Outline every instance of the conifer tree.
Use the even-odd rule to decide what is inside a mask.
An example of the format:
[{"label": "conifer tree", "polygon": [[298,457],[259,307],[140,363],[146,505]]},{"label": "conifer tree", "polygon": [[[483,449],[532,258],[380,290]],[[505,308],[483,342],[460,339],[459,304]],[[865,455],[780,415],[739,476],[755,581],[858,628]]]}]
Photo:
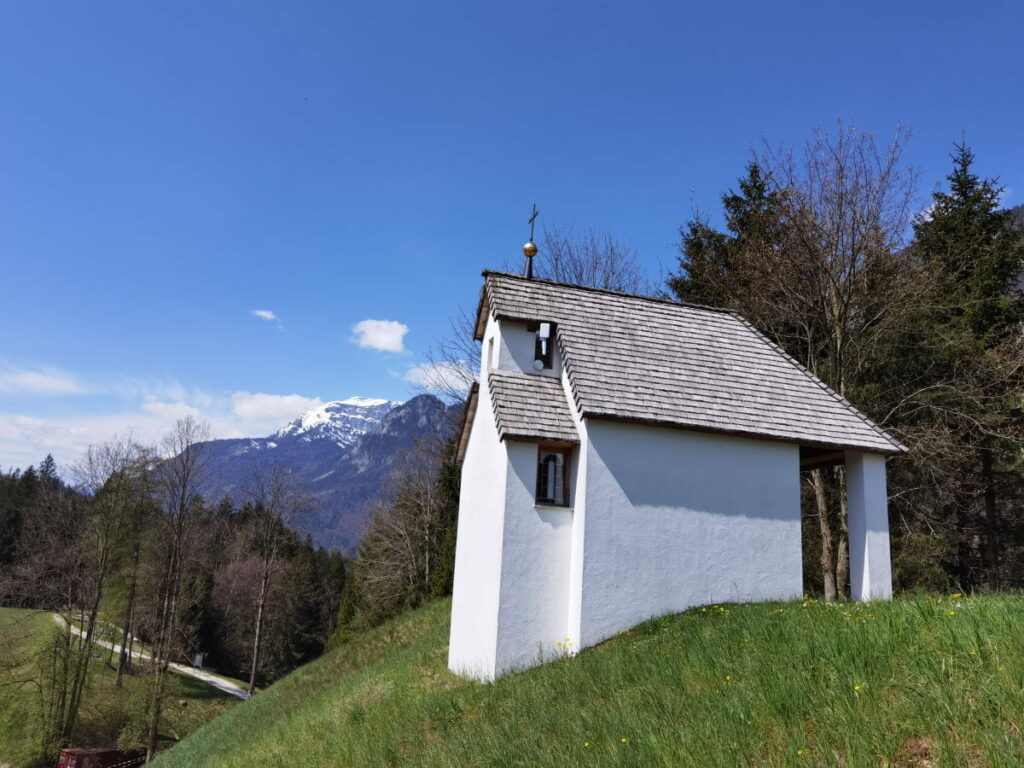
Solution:
[{"label": "conifer tree", "polygon": [[[1001,529],[998,473],[1019,461],[1020,418],[1015,409],[1024,382],[1020,324],[1024,317],[1024,302],[1015,284],[1024,270],[1024,229],[1011,211],[999,209],[1003,189],[996,179],[983,179],[973,171],[975,155],[965,142],[960,142],[951,156],[953,168],[947,178],[949,189],[934,191],[931,209],[915,221],[913,248],[919,259],[933,271],[935,285],[926,322],[932,354],[923,362],[935,382],[953,382],[949,395],[933,406],[954,417],[952,426],[967,452],[954,473],[962,479],[949,513],[958,529],[957,579],[966,587],[977,585],[976,570],[982,568],[988,588],[999,587],[1001,566]],[[981,497],[981,510],[975,501]]]},{"label": "conifer tree", "polygon": [[926,215],[919,216],[914,226],[914,247],[924,260],[938,268],[942,277],[942,293],[946,296],[945,311],[939,321],[949,323],[963,322],[969,332],[970,342],[982,349],[990,349],[1002,343],[1024,318],[1024,307],[1013,285],[1024,270],[1024,231],[1010,210],[1000,210],[999,203],[1004,190],[995,179],[983,179],[973,171],[974,153],[964,142],[956,145],[952,158],[954,167],[948,177],[949,191],[936,190],[933,194],[933,204]]}]

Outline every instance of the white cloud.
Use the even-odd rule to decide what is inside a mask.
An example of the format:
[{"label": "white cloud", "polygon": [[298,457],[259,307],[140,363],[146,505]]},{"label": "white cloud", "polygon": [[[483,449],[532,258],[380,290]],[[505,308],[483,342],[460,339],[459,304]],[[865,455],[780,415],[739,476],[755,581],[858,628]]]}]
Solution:
[{"label": "white cloud", "polygon": [[352,328],[353,334],[352,340],[361,347],[396,353],[404,353],[404,337],[409,330],[408,326],[398,321],[366,319],[358,323]]},{"label": "white cloud", "polygon": [[325,402],[319,398],[309,398],[297,394],[283,395],[237,391],[231,395],[231,412],[245,428],[250,430],[249,435],[264,435],[274,431],[305,412],[322,406]]},{"label": "white cloud", "polygon": [[48,453],[52,453],[60,464],[72,464],[80,459],[89,445],[103,442],[117,435],[129,434],[141,444],[156,445],[180,417],[190,416],[209,423],[213,439],[256,437],[269,435],[306,411],[323,405],[323,400],[294,394],[280,395],[242,391],[214,394],[197,390],[160,386],[153,392],[137,392],[137,397],[128,396],[131,390],[125,390],[124,404],[114,413],[82,413],[61,418],[32,416],[13,412],[0,413],[0,470],[37,464]]},{"label": "white cloud", "polygon": [[0,394],[33,395],[54,395],[77,394],[84,392],[85,388],[73,377],[55,369],[30,370],[0,369]]},{"label": "white cloud", "polygon": [[406,381],[429,391],[438,392],[467,392],[470,386],[477,376],[473,367],[466,361],[460,361],[431,363],[430,362],[418,364],[409,368],[402,377]]},{"label": "white cloud", "polygon": [[26,467],[31,464],[37,464],[50,452],[61,465],[72,464],[80,459],[89,445],[101,442],[120,434],[129,434],[140,443],[155,445],[174,421],[147,411],[128,413],[88,415],[65,418],[39,418],[13,413],[0,413],[0,468]]},{"label": "white cloud", "polygon": [[141,405],[143,411],[165,421],[169,424],[183,417],[191,416],[197,419],[203,419],[203,414],[199,408],[182,401],[163,401],[152,395],[148,395]]},{"label": "white cloud", "polygon": [[274,321],[279,319],[273,311],[265,309],[254,309],[250,310],[250,314],[258,318],[268,321]]}]

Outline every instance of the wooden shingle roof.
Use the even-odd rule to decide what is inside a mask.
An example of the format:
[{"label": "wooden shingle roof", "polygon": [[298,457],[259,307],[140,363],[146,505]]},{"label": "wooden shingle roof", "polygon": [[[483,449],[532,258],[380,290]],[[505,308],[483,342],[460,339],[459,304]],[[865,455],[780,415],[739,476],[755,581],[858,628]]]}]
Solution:
[{"label": "wooden shingle roof", "polygon": [[553,377],[527,374],[515,371],[491,371],[488,376],[488,384],[500,439],[506,438],[577,443],[579,439],[561,380]]},{"label": "wooden shingle roof", "polygon": [[[557,340],[576,404],[582,416],[652,423],[784,440],[812,446],[850,448],[883,453],[902,453],[905,448],[734,312],[487,271],[478,319],[477,338],[481,336],[487,312],[500,319],[555,322]],[[528,414],[516,414],[516,419],[548,419],[533,408]],[[517,374],[530,380],[543,377]]]}]

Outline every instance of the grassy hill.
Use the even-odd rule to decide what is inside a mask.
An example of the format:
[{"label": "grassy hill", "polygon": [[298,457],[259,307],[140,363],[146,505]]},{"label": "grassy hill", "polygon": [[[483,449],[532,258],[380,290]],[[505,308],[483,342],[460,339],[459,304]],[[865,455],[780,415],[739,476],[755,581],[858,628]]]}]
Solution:
[{"label": "grassy hill", "polygon": [[[33,683],[18,685],[11,681],[22,681],[33,676],[33,655],[49,634],[58,629],[50,613],[0,608],[0,766],[9,765],[13,768],[55,764],[40,755],[38,727],[38,690]],[[114,671],[106,665],[110,652],[100,649],[93,665],[76,732],[75,745],[115,743],[120,735],[139,727],[136,716],[139,711],[145,678],[127,676],[121,689],[113,685]],[[174,687],[173,703],[168,711],[163,732],[170,739],[183,737],[235,704],[238,700],[194,679],[176,675],[172,677]]]},{"label": "grassy hill", "polygon": [[439,602],[402,617],[304,667],[200,729],[157,760],[157,768],[220,766],[625,766],[932,766],[1018,766],[1024,763],[1024,601],[1007,597],[964,598],[953,596],[864,605],[805,603],[711,606],[651,621],[581,654],[484,685],[460,680],[445,669],[449,602]]}]

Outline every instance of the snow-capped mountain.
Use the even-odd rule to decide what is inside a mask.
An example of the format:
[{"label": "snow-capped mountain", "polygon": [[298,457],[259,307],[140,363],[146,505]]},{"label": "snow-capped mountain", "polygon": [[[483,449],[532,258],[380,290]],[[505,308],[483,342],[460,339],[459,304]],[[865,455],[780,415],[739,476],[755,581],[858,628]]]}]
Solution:
[{"label": "snow-capped mountain", "polygon": [[358,437],[377,428],[388,412],[403,403],[387,400],[353,397],[345,400],[329,402],[320,407],[306,412],[274,434],[271,439],[281,439],[291,437],[298,437],[307,442],[320,439],[329,440],[343,447],[351,446]]},{"label": "snow-capped mountain", "polygon": [[288,467],[316,498],[317,508],[303,526],[312,536],[316,544],[353,554],[370,513],[370,503],[385,490],[385,481],[396,458],[423,436],[434,434],[444,437],[455,421],[444,404],[433,396],[421,395],[405,403],[357,397],[331,402],[305,413],[267,437],[212,441],[207,444],[212,481],[206,495],[214,501],[228,495],[237,504],[243,503],[253,474],[268,462],[278,462]]}]

